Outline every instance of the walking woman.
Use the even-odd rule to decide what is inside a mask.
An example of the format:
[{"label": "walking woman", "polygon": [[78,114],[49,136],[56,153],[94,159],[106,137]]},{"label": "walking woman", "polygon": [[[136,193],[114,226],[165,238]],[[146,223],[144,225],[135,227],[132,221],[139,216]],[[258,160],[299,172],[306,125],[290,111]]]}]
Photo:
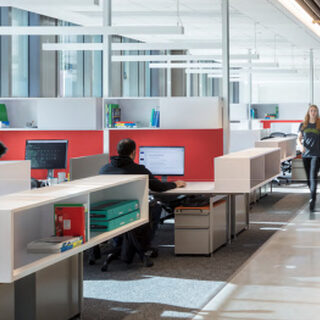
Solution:
[{"label": "walking woman", "polygon": [[317,178],[319,169],[320,159],[320,127],[319,110],[316,105],[311,105],[308,109],[304,120],[299,127],[298,144],[302,153],[302,157],[307,179],[308,186],[310,190],[310,196],[309,207],[310,211],[314,211],[315,204],[316,200],[317,182]]}]

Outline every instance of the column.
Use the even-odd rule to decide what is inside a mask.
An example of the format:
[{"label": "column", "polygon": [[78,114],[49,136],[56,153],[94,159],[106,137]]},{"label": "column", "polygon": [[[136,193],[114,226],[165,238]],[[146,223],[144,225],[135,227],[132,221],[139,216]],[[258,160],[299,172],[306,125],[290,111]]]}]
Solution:
[{"label": "column", "polygon": [[[112,92],[111,71],[112,63],[111,59],[112,55],[111,49],[112,41],[112,36],[110,35],[104,34],[103,37],[103,71],[102,75],[103,81],[103,95],[104,97],[108,97],[112,96]],[[103,25],[104,27],[111,26],[112,22],[112,11],[111,0],[104,0],[103,3]]]},{"label": "column", "polygon": [[222,87],[223,109],[223,130],[224,154],[229,153],[230,139],[230,110],[229,95],[230,91],[229,82],[229,55],[230,57],[229,50],[229,0],[221,0],[222,18],[222,69],[223,79],[222,83],[223,89]]}]

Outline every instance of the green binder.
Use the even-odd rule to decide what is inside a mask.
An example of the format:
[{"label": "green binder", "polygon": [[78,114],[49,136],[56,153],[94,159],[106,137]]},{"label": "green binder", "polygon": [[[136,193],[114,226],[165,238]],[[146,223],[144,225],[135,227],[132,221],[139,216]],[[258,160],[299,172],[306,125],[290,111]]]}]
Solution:
[{"label": "green binder", "polygon": [[102,232],[111,231],[132,222],[137,220],[140,219],[140,210],[136,210],[131,212],[120,216],[110,220],[102,219],[97,219],[91,218],[90,225],[90,230],[94,232]]},{"label": "green binder", "polygon": [[107,200],[95,203],[90,206],[90,217],[96,219],[98,219],[109,220],[139,209],[139,201],[137,200]]}]

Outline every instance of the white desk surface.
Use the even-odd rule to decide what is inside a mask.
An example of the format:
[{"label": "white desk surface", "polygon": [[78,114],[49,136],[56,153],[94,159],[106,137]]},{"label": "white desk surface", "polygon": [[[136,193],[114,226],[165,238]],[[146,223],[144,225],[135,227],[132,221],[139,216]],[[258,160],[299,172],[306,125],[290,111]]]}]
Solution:
[{"label": "white desk surface", "polygon": [[186,187],[182,188],[177,188],[166,191],[165,193],[179,194],[183,194],[202,193],[215,193],[215,184],[212,180],[212,182],[208,181],[201,181],[203,182],[197,181],[199,182],[186,182]]},{"label": "white desk surface", "polygon": [[266,154],[276,151],[281,149],[277,147],[262,147],[260,148],[253,148],[239,151],[226,154],[222,156],[216,158],[216,159],[227,158],[245,158],[252,159],[257,157],[262,156]]}]

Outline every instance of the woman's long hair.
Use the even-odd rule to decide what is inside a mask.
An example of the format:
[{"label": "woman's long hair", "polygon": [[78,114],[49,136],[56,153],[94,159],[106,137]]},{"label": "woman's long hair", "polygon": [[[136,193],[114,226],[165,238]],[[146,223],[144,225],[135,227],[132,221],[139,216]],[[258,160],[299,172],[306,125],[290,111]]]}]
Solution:
[{"label": "woman's long hair", "polygon": [[310,105],[308,109],[303,122],[302,127],[301,129],[303,130],[308,126],[310,119],[310,117],[309,112],[311,108],[316,108],[317,112],[316,127],[319,131],[320,129],[320,123],[319,112],[319,108],[315,105]]}]

